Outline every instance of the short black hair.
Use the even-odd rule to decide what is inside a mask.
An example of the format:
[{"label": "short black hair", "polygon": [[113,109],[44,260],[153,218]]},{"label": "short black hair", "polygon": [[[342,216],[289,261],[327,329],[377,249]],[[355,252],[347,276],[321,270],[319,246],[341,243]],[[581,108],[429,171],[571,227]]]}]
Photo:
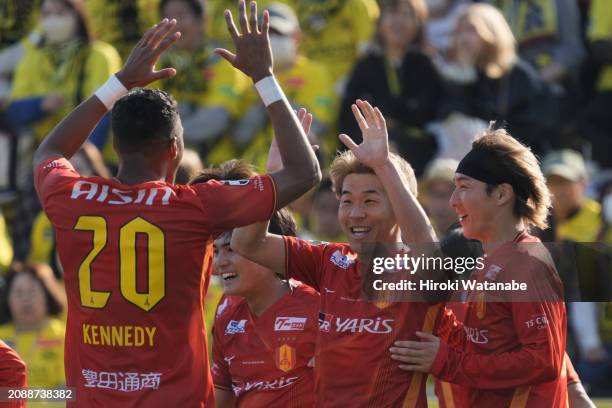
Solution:
[{"label": "short black hair", "polygon": [[[219,181],[226,180],[241,180],[253,177],[258,174],[253,166],[237,159],[233,159],[216,166],[210,167],[204,170],[189,182],[190,185],[204,183],[213,180]],[[282,208],[274,213],[271,217],[268,232],[279,235],[290,236],[297,236],[297,227],[293,217],[288,209]]]},{"label": "short black hair", "polygon": [[175,135],[179,115],[176,102],[170,94],[158,89],[139,88],[131,91],[116,102],[112,110],[111,125],[114,137],[120,150],[125,151],[133,151],[140,150],[154,142],[162,140],[169,140]]},{"label": "short black hair", "polygon": [[[201,18],[205,17],[205,0],[179,0],[181,1],[189,6],[192,12],[196,17]],[[159,13],[162,17],[164,9],[169,2],[178,0],[161,0],[159,4]]]}]

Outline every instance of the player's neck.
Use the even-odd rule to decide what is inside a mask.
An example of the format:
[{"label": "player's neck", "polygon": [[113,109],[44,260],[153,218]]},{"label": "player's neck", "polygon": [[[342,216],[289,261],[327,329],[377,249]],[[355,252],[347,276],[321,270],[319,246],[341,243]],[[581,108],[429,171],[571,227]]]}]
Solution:
[{"label": "player's neck", "polygon": [[135,155],[120,161],[118,171],[116,177],[122,184],[133,185],[151,181],[166,181],[166,169],[164,165],[160,165],[152,166],[150,160],[139,155]]},{"label": "player's neck", "polygon": [[281,298],[290,291],[289,285],[287,281],[278,279],[274,279],[275,283],[272,285],[261,285],[259,290],[245,297],[250,310],[254,315],[259,316],[263,314],[269,307],[273,305]]},{"label": "player's neck", "polygon": [[504,220],[496,220],[496,222],[491,224],[491,226],[485,237],[481,240],[485,253],[490,254],[502,245],[513,241],[519,233],[526,230],[526,226],[523,220],[512,217]]}]

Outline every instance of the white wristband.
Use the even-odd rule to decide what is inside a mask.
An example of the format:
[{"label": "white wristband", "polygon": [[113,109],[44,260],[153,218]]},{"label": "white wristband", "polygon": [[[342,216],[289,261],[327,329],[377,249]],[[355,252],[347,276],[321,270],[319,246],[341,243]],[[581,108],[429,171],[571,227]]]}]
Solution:
[{"label": "white wristband", "polygon": [[280,86],[276,80],[275,76],[268,76],[255,83],[255,87],[257,90],[263,102],[266,107],[275,102],[286,98]]},{"label": "white wristband", "polygon": [[113,106],[116,101],[123,96],[128,93],[128,89],[121,83],[115,75],[112,75],[103,85],[96,90],[95,94],[106,107],[109,111]]}]

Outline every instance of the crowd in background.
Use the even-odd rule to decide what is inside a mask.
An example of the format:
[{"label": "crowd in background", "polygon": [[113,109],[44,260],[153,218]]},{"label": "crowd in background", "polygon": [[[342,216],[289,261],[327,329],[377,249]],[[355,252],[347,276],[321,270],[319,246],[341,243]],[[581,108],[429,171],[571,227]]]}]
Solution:
[{"label": "crowd in background", "polygon": [[[324,171],[340,147],[337,135],[344,132],[358,142],[360,133],[351,113],[351,104],[359,97],[379,107],[386,118],[393,149],[408,160],[420,178],[420,197],[441,239],[457,220],[449,204],[457,161],[469,151],[473,138],[493,121],[530,146],[539,157],[554,198],[550,230],[539,232],[548,242],[612,242],[612,5],[609,0],[287,0],[280,2],[261,0],[258,7],[269,9],[275,75],[293,106],[307,108],[315,117],[309,138],[319,146],[318,157]],[[188,148],[176,182],[185,184],[204,167],[238,157],[255,164],[263,171],[272,136],[269,119],[248,78],[212,52],[215,46],[231,47],[222,10],[235,7],[235,0],[4,0],[0,5],[0,338],[16,348],[28,364],[28,384],[53,388],[62,384],[63,344],[65,297],[61,284],[62,270],[55,253],[54,233],[33,192],[31,153],[55,124],[117,71],[142,33],[162,17],[176,18],[183,38],[163,57],[159,67],[176,67],[177,77],[153,85],[172,93],[178,104]],[[612,302],[602,303],[568,303],[570,350],[583,381],[593,395],[612,395]],[[316,189],[291,205],[302,237],[332,241],[344,240],[336,216],[338,203],[327,179]],[[117,166],[108,113],[71,162],[81,175],[112,177]],[[603,265],[604,280],[612,277],[612,259]],[[221,289],[213,285],[210,301],[213,307]]]}]

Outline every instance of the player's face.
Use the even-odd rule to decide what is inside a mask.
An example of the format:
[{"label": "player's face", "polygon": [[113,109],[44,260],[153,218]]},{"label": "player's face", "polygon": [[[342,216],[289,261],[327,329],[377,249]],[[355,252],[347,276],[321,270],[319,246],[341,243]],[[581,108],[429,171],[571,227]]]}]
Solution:
[{"label": "player's face", "polygon": [[380,33],[384,44],[391,47],[401,49],[407,48],[414,38],[416,33],[416,18],[413,10],[411,6],[402,2],[398,7],[387,8],[382,12],[380,27]]},{"label": "player's face", "polygon": [[268,269],[241,256],[230,248],[231,233],[224,233],[213,243],[214,251],[214,273],[222,279],[224,290],[224,294],[234,296],[242,296],[246,297],[255,295],[262,286],[269,286],[267,280],[274,277],[274,273]]},{"label": "player's face", "polygon": [[343,182],[338,213],[338,219],[352,249],[356,252],[360,252],[364,243],[372,243],[381,242],[392,243],[396,241],[397,233],[399,229],[389,200],[381,183],[374,174],[349,174]]},{"label": "player's face", "polygon": [[463,232],[465,237],[482,241],[486,239],[491,228],[491,223],[499,209],[492,195],[486,194],[487,184],[456,172],[455,179],[455,189],[450,199],[450,204],[455,211],[463,228]]},{"label": "player's face", "polygon": [[15,324],[34,325],[43,321],[47,314],[47,308],[44,291],[42,284],[30,275],[25,273],[20,273],[14,280],[8,298],[8,302]]}]

